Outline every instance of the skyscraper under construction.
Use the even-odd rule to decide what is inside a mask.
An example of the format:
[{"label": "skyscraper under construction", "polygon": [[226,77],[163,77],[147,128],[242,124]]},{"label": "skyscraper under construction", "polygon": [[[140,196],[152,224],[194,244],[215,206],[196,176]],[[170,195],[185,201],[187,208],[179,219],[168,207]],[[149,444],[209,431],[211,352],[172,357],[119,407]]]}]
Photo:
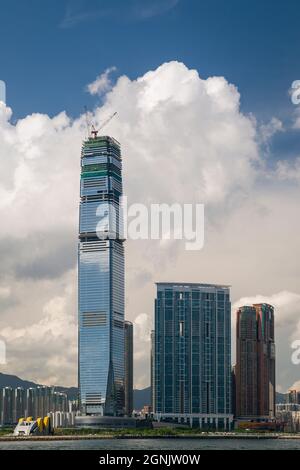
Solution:
[{"label": "skyscraper under construction", "polygon": [[81,157],[80,216],[79,227],[79,274],[78,278],[79,288],[78,292],[79,312],[79,388],[81,409],[82,413],[90,415],[119,416],[124,414],[124,250],[121,232],[122,220],[120,205],[122,193],[122,162],[119,142],[109,136],[98,136],[95,131],[92,136],[83,142]]}]

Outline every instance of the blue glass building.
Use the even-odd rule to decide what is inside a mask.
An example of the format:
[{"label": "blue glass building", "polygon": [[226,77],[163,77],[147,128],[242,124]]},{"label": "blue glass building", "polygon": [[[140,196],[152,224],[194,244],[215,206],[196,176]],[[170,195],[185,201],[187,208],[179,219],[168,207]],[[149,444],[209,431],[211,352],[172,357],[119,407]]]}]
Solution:
[{"label": "blue glass building", "polygon": [[231,314],[230,291],[228,286],[206,284],[166,283],[157,283],[157,297],[155,301],[154,360],[153,397],[154,411],[158,420],[175,420],[179,422],[188,422],[199,427],[229,428],[233,420],[231,409]]},{"label": "blue glass building", "polygon": [[120,200],[122,193],[122,165],[119,142],[107,136],[98,137],[96,134],[83,142],[81,160],[79,251],[78,299],[79,307],[79,387],[81,410],[84,414],[114,416],[124,414],[124,254],[123,239],[121,234],[122,222],[120,207]]}]

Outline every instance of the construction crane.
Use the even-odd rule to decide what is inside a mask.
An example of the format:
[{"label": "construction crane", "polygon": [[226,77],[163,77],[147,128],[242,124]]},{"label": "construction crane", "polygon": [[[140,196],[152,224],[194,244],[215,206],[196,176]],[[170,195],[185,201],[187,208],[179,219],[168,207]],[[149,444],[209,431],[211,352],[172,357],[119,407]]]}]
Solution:
[{"label": "construction crane", "polygon": [[[89,117],[89,115],[86,107],[85,106],[86,116],[86,121],[88,132],[88,136],[93,138],[96,139],[98,135],[99,132],[114,118],[117,114],[117,112],[115,112],[104,121],[101,126],[97,129],[95,128],[94,124],[91,124]],[[90,133],[90,128],[92,129]]]}]

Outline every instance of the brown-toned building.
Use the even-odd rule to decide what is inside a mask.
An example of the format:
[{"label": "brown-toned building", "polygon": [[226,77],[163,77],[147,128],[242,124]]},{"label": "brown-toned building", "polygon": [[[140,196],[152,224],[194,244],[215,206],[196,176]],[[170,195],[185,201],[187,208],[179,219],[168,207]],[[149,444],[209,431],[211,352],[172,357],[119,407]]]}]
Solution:
[{"label": "brown-toned building", "polygon": [[274,418],[275,414],[275,351],[274,328],[274,309],[271,305],[265,304],[256,304],[252,306],[244,306],[238,309],[237,314],[236,334],[237,336],[236,346],[237,350],[236,377],[236,416],[239,418],[252,418],[265,419]]}]

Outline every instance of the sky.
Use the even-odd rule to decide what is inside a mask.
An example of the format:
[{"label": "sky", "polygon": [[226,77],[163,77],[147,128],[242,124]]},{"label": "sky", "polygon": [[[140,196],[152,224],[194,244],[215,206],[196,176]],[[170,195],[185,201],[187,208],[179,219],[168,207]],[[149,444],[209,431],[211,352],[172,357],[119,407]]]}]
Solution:
[{"label": "sky", "polygon": [[246,302],[267,301],[275,306],[277,354],[277,389],[284,392],[294,384],[300,385],[300,366],[291,362],[292,344],[300,338],[299,238],[300,130],[300,106],[291,101],[291,86],[300,76],[298,55],[300,36],[300,6],[298,1],[216,0],[105,0],[35,1],[0,0],[0,80],[6,81],[7,103],[0,106],[0,336],[7,343],[7,364],[0,366],[0,370],[46,384],[77,385],[76,280],[80,147],[86,131],[83,110],[87,106],[97,124],[117,110],[118,114],[106,130],[121,142],[124,161],[124,186],[130,202],[205,203],[205,246],[200,252],[187,252],[181,242],[126,241],[126,314],[135,324],[135,387],[149,386],[149,333],[152,326],[155,281],[219,282],[232,285],[233,333],[235,309]]}]

